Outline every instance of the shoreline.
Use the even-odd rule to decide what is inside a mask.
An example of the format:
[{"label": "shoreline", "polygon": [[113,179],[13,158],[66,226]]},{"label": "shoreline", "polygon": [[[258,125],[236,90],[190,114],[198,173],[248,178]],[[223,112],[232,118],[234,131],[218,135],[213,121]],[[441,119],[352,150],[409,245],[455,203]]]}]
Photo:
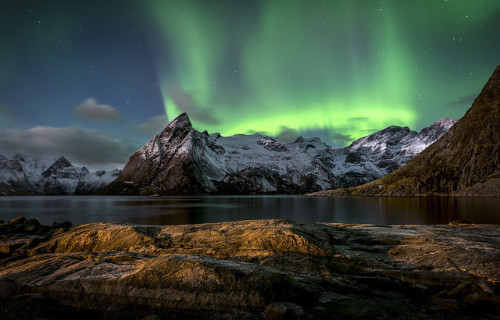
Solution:
[{"label": "shoreline", "polygon": [[74,226],[67,223],[51,227],[38,225],[34,221],[21,219],[16,222],[0,224],[0,288],[0,307],[11,315],[5,318],[39,316],[49,319],[58,319],[76,313],[101,319],[160,319],[164,318],[267,319],[318,319],[335,317],[363,319],[378,317],[414,319],[438,318],[449,319],[494,318],[500,310],[500,225],[455,224],[451,225],[357,225],[326,223],[308,223],[272,219],[170,226],[111,223],[96,223]]}]

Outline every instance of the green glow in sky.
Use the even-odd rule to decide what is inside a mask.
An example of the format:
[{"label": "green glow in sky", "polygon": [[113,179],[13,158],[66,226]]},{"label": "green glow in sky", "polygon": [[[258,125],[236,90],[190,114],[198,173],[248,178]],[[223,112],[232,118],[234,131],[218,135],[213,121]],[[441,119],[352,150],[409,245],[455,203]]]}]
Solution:
[{"label": "green glow in sky", "polygon": [[[496,1],[258,1],[254,2],[170,1],[150,1],[148,9],[153,14],[158,36],[158,44],[155,59],[167,116],[170,120],[186,110],[196,128],[226,135],[241,133],[261,132],[277,136],[284,130],[291,130],[298,134],[319,132],[331,142],[340,145],[391,125],[399,125],[419,129],[443,117],[460,117],[470,105],[471,96],[476,94],[498,62],[484,44],[488,41],[492,47],[498,47],[498,38],[487,38],[487,32],[500,9],[500,2]],[[481,45],[486,52],[476,49]]]}]

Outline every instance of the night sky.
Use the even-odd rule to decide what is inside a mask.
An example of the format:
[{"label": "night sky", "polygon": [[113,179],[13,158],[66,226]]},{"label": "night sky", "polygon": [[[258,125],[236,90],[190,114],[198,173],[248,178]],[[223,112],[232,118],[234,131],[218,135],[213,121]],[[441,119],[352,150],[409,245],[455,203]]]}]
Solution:
[{"label": "night sky", "polygon": [[500,0],[419,0],[271,1],[146,1],[15,1],[1,0],[0,5],[0,154],[10,156],[16,153],[47,157],[65,156],[72,162],[95,168],[122,167],[132,153],[148,141],[183,111],[187,111],[195,128],[225,135],[260,132],[288,142],[301,135],[308,137],[318,136],[332,145],[343,146],[356,139],[391,125],[407,126],[416,131],[444,117],[461,118],[500,61]]}]

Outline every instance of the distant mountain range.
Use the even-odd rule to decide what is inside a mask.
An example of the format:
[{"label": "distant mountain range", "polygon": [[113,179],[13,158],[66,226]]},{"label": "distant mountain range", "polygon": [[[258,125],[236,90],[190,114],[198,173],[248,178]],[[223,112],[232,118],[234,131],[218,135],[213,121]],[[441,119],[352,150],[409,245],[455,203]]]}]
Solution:
[{"label": "distant mountain range", "polygon": [[346,148],[334,148],[322,142],[319,138],[307,139],[300,137],[293,143],[283,143],[259,134],[224,137],[217,133],[200,132],[194,129],[187,114],[183,113],[175,119],[159,134],[143,147],[134,153],[118,178],[103,190],[103,194],[152,195],[249,194],[298,194],[334,188],[356,186],[379,178],[401,167],[448,131],[455,121],[451,119],[442,119],[418,133],[406,127],[392,126],[356,141]]},{"label": "distant mountain range", "polygon": [[84,167],[75,167],[66,159],[63,156],[56,160],[39,159],[17,155],[10,159],[0,155],[0,195],[60,195],[83,194],[95,194],[112,181],[120,174],[120,170],[114,170],[107,172],[103,170],[91,172]]},{"label": "distant mountain range", "polygon": [[423,128],[419,133],[412,131],[407,127],[391,126],[385,129],[362,138],[355,141],[349,146],[341,149],[333,149],[329,152],[334,155],[333,159],[335,165],[331,170],[338,178],[342,188],[360,185],[374,180],[384,176],[394,171],[403,166],[437,140],[444,134],[455,124],[456,120],[445,118],[436,122],[429,127]]},{"label": "distant mountain range", "polygon": [[491,196],[500,197],[500,66],[498,66],[467,113],[445,134],[437,141],[402,168],[380,179],[358,187],[319,192],[320,195],[352,195],[375,196],[443,195],[476,196]]}]

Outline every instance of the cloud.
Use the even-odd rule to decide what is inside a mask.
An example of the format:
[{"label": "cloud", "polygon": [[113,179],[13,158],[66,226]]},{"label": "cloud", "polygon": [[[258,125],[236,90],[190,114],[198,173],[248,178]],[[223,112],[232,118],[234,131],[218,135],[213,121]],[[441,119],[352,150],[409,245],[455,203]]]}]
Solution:
[{"label": "cloud", "polygon": [[169,95],[175,103],[177,107],[188,114],[191,119],[202,122],[210,124],[218,124],[221,122],[212,115],[208,109],[201,108],[194,100],[190,94],[185,91],[182,87],[176,84],[171,84],[167,89]]},{"label": "cloud", "polygon": [[152,136],[159,133],[160,132],[168,125],[168,120],[166,116],[164,115],[160,115],[153,117],[149,118],[147,122],[143,123],[137,125],[132,128],[132,131],[148,136]]},{"label": "cloud", "polygon": [[76,116],[80,117],[85,119],[103,123],[108,122],[118,122],[122,120],[122,116],[116,109],[111,106],[107,105],[98,104],[97,100],[93,98],[88,98],[75,108],[74,112]]},{"label": "cloud", "polygon": [[456,106],[460,106],[465,104],[470,106],[473,102],[477,96],[477,94],[469,94],[471,95],[464,96],[453,101],[448,104],[448,106],[454,107]]},{"label": "cloud", "polygon": [[112,138],[108,134],[93,130],[72,127],[60,128],[39,126],[27,130],[13,129],[0,129],[0,149],[2,154],[7,156],[19,153],[24,155],[42,158],[55,158],[60,156],[64,156],[73,162],[90,166],[96,165],[125,164],[128,160],[130,156],[137,148],[121,141]]}]

